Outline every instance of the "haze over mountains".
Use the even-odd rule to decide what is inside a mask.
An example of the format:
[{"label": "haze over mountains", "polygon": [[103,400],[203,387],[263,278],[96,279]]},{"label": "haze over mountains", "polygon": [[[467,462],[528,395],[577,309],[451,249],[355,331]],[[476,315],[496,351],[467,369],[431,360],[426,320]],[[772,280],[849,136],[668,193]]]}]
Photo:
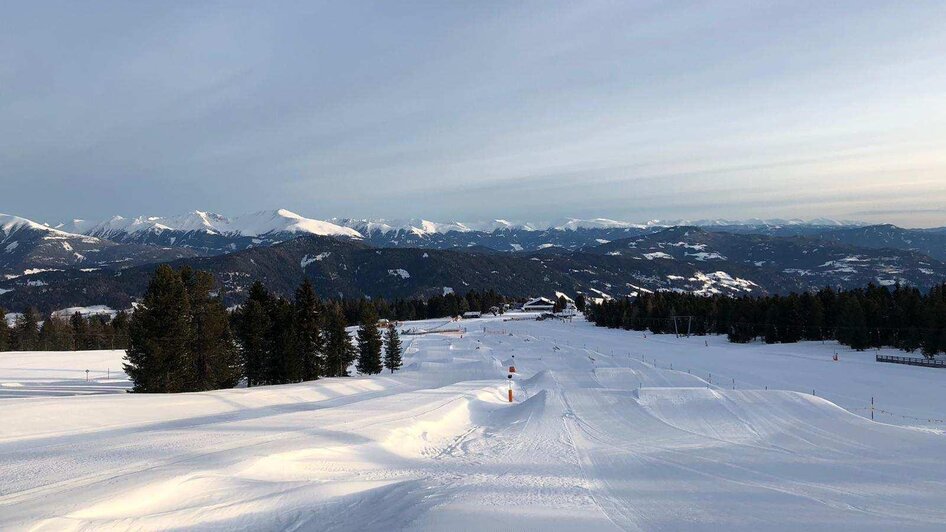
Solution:
[{"label": "haze over mountains", "polygon": [[339,219],[316,221],[282,209],[230,217],[202,211],[171,217],[115,217],[102,221],[76,220],[53,227],[11,215],[0,215],[0,306],[15,310],[35,305],[45,311],[75,306],[105,304],[126,309],[141,293],[155,264],[167,262],[209,270],[216,275],[222,296],[230,304],[239,302],[252,282],[258,279],[286,296],[302,278],[310,277],[325,297],[416,297],[455,291],[494,289],[511,296],[549,295],[557,291],[599,297],[633,296],[644,291],[667,290],[738,295],[810,290],[826,286],[851,288],[872,283],[890,286],[899,283],[926,289],[946,279],[946,231],[827,220],[717,220],[635,223],[606,219],[569,219],[552,224],[520,223],[498,220],[485,223]]}]

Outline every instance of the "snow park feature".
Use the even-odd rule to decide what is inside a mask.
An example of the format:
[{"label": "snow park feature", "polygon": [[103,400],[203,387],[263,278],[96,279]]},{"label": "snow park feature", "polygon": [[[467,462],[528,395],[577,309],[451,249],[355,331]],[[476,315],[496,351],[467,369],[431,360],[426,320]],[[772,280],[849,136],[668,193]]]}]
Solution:
[{"label": "snow park feature", "polygon": [[[123,379],[106,369],[120,367],[122,351],[0,353],[0,528],[4,530],[749,530],[944,530],[946,518],[942,497],[946,484],[943,372],[939,369],[875,362],[876,353],[845,352],[835,363],[837,344],[805,342],[791,345],[730,344],[720,337],[676,337],[597,328],[581,319],[533,321],[485,317],[461,336],[436,330],[448,320],[403,323],[403,327],[430,333],[404,337],[403,369],[395,373],[281,385],[178,394],[103,393],[129,387],[104,381]],[[870,397],[877,399],[876,421],[870,421]],[[16,395],[17,384],[31,392]]]}]

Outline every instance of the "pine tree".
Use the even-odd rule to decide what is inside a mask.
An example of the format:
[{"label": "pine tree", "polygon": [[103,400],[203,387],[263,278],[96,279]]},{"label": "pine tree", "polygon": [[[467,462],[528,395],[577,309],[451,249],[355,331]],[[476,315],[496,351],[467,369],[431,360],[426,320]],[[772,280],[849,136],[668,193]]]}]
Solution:
[{"label": "pine tree", "polygon": [[802,317],[805,323],[804,332],[804,339],[809,340],[822,340],[824,336],[824,309],[820,299],[807,292],[801,295]]},{"label": "pine tree", "polygon": [[89,325],[85,318],[77,311],[71,316],[70,321],[72,332],[72,349],[77,351],[82,350],[86,350],[91,348],[91,339],[89,335]]},{"label": "pine tree", "polygon": [[770,344],[776,343],[778,341],[779,321],[779,316],[778,309],[775,302],[769,304],[765,316],[765,328],[764,339],[765,343]]},{"label": "pine tree", "polygon": [[6,312],[4,308],[0,308],[0,351],[7,351],[10,347],[10,332],[9,327],[6,320]]},{"label": "pine tree", "polygon": [[31,351],[39,349],[39,315],[35,308],[30,307],[25,310],[22,315],[18,316],[16,321],[14,337],[16,341],[16,350],[25,351]]},{"label": "pine tree", "polygon": [[926,330],[921,345],[921,351],[924,356],[931,357],[946,349],[946,345],[943,345],[946,340],[946,298],[946,291],[941,287],[937,287],[930,291],[924,314]]},{"label": "pine tree", "polygon": [[192,314],[193,342],[191,349],[193,356],[193,374],[192,383],[189,389],[200,391],[234,387],[239,382],[242,370],[238,354],[230,329],[227,311],[220,299],[210,295],[214,285],[213,276],[207,272],[184,269],[181,274],[187,292]]},{"label": "pine tree", "polygon": [[783,312],[784,326],[780,332],[780,342],[785,343],[794,343],[799,342],[803,338],[805,331],[805,318],[801,302],[798,296],[792,294],[783,300]]},{"label": "pine tree", "polygon": [[392,325],[388,327],[385,336],[385,346],[384,367],[390,370],[391,374],[402,367],[402,348],[397,328]]},{"label": "pine tree", "polygon": [[113,340],[110,348],[117,349],[127,349],[128,345],[128,340],[129,318],[127,313],[123,310],[118,312],[109,324],[109,325],[112,330],[112,336]]},{"label": "pine tree", "polygon": [[86,338],[86,349],[104,349],[112,345],[111,329],[105,326],[109,319],[104,316],[91,316],[85,320],[86,330],[85,336]]},{"label": "pine tree", "polygon": [[248,386],[262,385],[267,383],[264,372],[268,362],[270,350],[270,336],[269,332],[271,325],[267,308],[270,304],[271,296],[259,281],[251,286],[248,298],[237,312],[235,317],[237,337],[240,345],[243,367]]},{"label": "pine tree", "polygon": [[299,353],[302,363],[302,381],[316,380],[322,373],[324,344],[321,332],[321,321],[320,303],[309,280],[305,279],[295,293],[294,310],[294,330],[296,335],[295,346]]},{"label": "pine tree", "polygon": [[193,368],[191,346],[193,333],[190,321],[191,314],[187,294],[180,275],[167,265],[161,265],[155,270],[143,299],[132,316],[129,333],[130,344],[125,357],[124,370],[134,383],[133,392],[165,393],[187,391],[193,383]]},{"label": "pine tree", "polygon": [[334,303],[328,308],[326,326],[324,330],[325,340],[325,376],[348,376],[348,368],[355,357],[355,351],[345,327],[346,323],[343,311],[340,305]]},{"label": "pine tree", "polygon": [[567,305],[567,302],[564,295],[560,295],[553,304],[553,312],[558,313],[563,312]]},{"label": "pine tree", "polygon": [[71,326],[62,319],[53,315],[49,315],[44,321],[40,329],[40,344],[44,350],[55,350],[59,351],[72,350],[74,344],[72,330]]},{"label": "pine tree", "polygon": [[301,381],[303,372],[302,357],[295,344],[295,335],[293,327],[294,318],[292,305],[286,300],[282,298],[274,298],[269,306],[269,345],[271,349],[265,371],[268,381],[273,384],[281,384]]},{"label": "pine tree", "polygon": [[869,347],[869,341],[865,318],[863,310],[856,296],[852,294],[845,297],[841,306],[841,310],[838,319],[838,342],[848,345],[852,348],[861,351]]},{"label": "pine tree", "polygon": [[358,372],[362,374],[376,374],[381,372],[382,368],[382,362],[381,358],[382,344],[381,337],[378,327],[378,318],[374,308],[370,305],[365,305],[364,309],[361,316],[361,323],[357,332],[357,341],[359,353],[357,368]]}]

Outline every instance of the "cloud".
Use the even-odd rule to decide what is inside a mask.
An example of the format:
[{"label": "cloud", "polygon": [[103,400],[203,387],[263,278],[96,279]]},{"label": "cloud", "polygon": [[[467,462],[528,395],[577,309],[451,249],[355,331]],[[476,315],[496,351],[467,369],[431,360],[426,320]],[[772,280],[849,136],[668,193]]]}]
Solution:
[{"label": "cloud", "polygon": [[888,216],[894,222],[934,224],[940,212],[921,210],[946,201],[946,109],[941,106],[946,77],[938,66],[946,50],[946,39],[938,23],[946,13],[943,3],[870,4],[852,1],[804,6],[757,3],[684,5],[594,2],[486,3],[381,6],[352,2],[321,5],[299,2],[271,6],[255,3],[99,6],[18,4],[5,11],[6,29],[0,36],[0,147],[0,209],[42,219],[107,216],[113,212],[169,214],[198,208],[229,212],[284,206],[312,216],[551,219],[564,212],[610,217],[745,217],[777,211],[779,216]]}]

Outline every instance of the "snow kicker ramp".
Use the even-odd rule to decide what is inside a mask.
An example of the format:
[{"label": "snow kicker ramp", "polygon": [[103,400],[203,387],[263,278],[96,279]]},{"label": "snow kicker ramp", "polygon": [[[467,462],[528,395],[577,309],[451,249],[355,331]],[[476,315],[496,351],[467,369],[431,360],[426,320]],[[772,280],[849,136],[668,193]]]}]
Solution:
[{"label": "snow kicker ramp", "polygon": [[[658,369],[643,361],[568,346],[568,328],[526,323],[502,323],[513,335],[466,334],[463,338],[435,335],[413,338],[407,350],[405,370],[398,374],[176,396],[133,395],[11,400],[0,403],[0,530],[177,529],[236,530],[666,530],[944,530],[946,513],[940,499],[946,490],[946,440],[942,434],[873,423],[814,396],[782,391],[719,389],[686,372]],[[515,359],[514,404],[506,402],[505,366]]]}]

